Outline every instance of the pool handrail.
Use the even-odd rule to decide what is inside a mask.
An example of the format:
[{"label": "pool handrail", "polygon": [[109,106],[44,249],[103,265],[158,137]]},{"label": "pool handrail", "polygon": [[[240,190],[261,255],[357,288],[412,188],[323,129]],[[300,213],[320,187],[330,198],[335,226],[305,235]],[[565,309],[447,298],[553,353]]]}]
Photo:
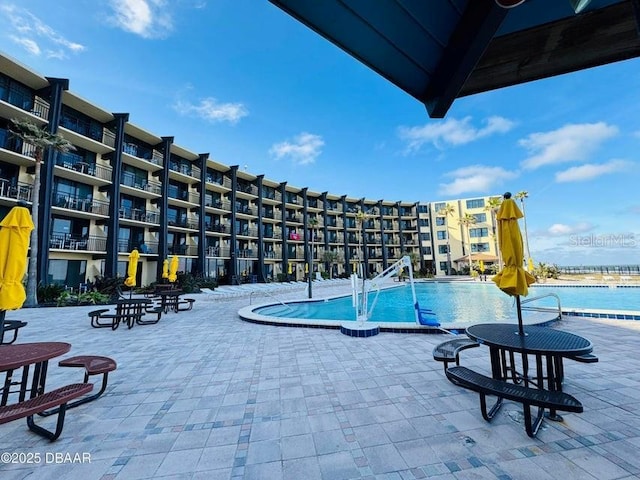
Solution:
[{"label": "pool handrail", "polygon": [[256,293],[261,293],[271,297],[276,301],[287,308],[293,311],[294,309],[288,304],[284,302],[278,298],[273,294],[272,293],[265,290],[252,290],[250,294],[249,299],[249,303],[251,306],[252,302],[253,294]]},{"label": "pool handrail", "polygon": [[[548,293],[534,297],[523,299],[521,301],[521,305],[547,297],[555,297],[557,302],[558,314],[558,319],[561,320],[562,318],[562,314],[561,303],[560,299],[558,295],[554,293]],[[524,307],[523,305],[522,309],[533,310],[537,310],[542,309],[549,310],[544,307]]]}]

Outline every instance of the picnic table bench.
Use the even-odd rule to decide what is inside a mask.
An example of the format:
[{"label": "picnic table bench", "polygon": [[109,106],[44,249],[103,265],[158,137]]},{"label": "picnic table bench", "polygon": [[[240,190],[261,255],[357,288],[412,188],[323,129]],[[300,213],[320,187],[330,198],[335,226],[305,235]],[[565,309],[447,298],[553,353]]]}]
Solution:
[{"label": "picnic table bench", "polygon": [[[68,402],[89,392],[93,389],[93,384],[85,383],[67,385],[34,397],[11,404],[0,406],[0,424],[2,424],[22,418],[26,417],[28,428],[32,431],[52,441],[56,440],[60,435],[63,429],[66,410]],[[36,425],[34,421],[34,415],[52,408],[56,406],[58,415],[55,430],[51,431],[39,425]]]},{"label": "picnic table bench", "polygon": [[[116,308],[115,313],[107,313],[110,309],[100,309],[89,312],[88,315],[91,319],[91,326],[95,328],[102,328],[109,327],[116,330],[121,323],[126,324],[130,330],[134,324],[142,325],[155,324],[161,319],[162,309],[159,307],[154,307],[152,301],[148,299],[121,299],[116,301]],[[152,320],[143,320],[142,318],[146,313],[155,314],[156,318]]]},{"label": "picnic table bench", "polygon": [[[446,376],[452,383],[479,393],[480,397],[480,406],[482,415],[485,420],[490,421],[502,406],[503,399],[511,400],[523,404],[523,409],[526,433],[531,437],[535,437],[544,417],[544,409],[581,413],[584,407],[576,398],[562,391],[555,391],[529,387],[515,384],[485,376],[479,373],[462,366],[457,366],[446,369]],[[486,395],[492,395],[498,397],[495,404],[487,411]],[[540,407],[534,421],[532,417],[531,406]]]},{"label": "picnic table bench", "polygon": [[[4,328],[0,337],[0,344],[10,344],[14,343],[17,339],[19,329],[27,325],[27,322],[20,321],[14,320],[4,320]],[[14,333],[11,340],[5,341],[5,334],[10,331]]]},{"label": "picnic table bench", "polygon": [[448,367],[449,363],[455,361],[455,365],[459,365],[459,353],[463,350],[471,348],[479,347],[479,343],[465,336],[459,336],[455,338],[441,343],[433,348],[433,357],[435,361],[443,362],[445,371]]}]

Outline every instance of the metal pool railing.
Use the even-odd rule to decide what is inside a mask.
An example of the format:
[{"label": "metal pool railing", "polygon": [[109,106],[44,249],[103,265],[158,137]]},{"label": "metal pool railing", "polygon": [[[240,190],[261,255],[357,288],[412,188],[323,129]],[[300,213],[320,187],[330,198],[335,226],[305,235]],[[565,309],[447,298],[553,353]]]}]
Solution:
[{"label": "metal pool railing", "polygon": [[557,303],[558,319],[562,319],[561,302],[559,296],[554,293],[549,293],[541,295],[535,297],[523,299],[521,301],[522,309],[534,311],[548,311],[553,309],[546,307],[535,307],[533,306],[525,307],[524,304],[528,303],[548,297],[553,297],[556,299]]}]

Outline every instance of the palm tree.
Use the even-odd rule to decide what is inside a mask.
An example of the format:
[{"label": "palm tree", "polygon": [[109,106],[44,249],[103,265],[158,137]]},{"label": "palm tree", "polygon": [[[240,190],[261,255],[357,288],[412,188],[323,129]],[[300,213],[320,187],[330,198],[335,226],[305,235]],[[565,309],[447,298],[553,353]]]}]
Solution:
[{"label": "palm tree", "polygon": [[28,275],[25,307],[34,307],[38,305],[37,292],[38,226],[40,186],[40,172],[45,150],[50,147],[57,152],[64,153],[76,149],[71,143],[59,134],[53,134],[27,120],[11,119],[12,124],[9,128],[10,132],[24,142],[34,147],[35,170],[34,177],[31,214],[33,218],[34,228],[31,233],[30,240],[30,252],[28,264]]},{"label": "palm tree", "polygon": [[467,213],[463,216],[458,219],[458,224],[466,228],[468,248],[469,273],[471,276],[472,268],[471,245],[470,236],[470,226],[477,223],[476,217],[469,213]]},{"label": "palm tree", "polygon": [[451,260],[450,245],[449,232],[448,217],[453,216],[455,212],[454,206],[450,204],[446,204],[445,206],[436,212],[436,215],[444,217],[445,221],[445,228],[447,244],[447,275],[451,275]]},{"label": "palm tree", "polygon": [[308,223],[311,235],[311,241],[310,243],[311,249],[309,257],[308,280],[308,297],[312,299],[312,282],[314,259],[314,244],[315,230],[319,223],[317,217],[312,217],[308,219]]},{"label": "palm tree", "polygon": [[496,227],[497,223],[496,215],[499,208],[502,203],[502,197],[490,197],[484,209],[485,211],[489,211],[491,216],[492,234],[494,245],[495,251],[497,252],[498,260],[498,267],[500,271],[502,268],[502,263],[501,252],[499,248],[499,243],[498,232]]},{"label": "palm tree", "polygon": [[527,226],[525,208],[525,204],[524,199],[528,197],[528,191],[519,191],[515,196],[515,198],[520,200],[522,206],[523,220],[524,223],[525,241],[527,255],[527,259],[526,257],[525,262],[531,257],[529,248],[529,244]]}]

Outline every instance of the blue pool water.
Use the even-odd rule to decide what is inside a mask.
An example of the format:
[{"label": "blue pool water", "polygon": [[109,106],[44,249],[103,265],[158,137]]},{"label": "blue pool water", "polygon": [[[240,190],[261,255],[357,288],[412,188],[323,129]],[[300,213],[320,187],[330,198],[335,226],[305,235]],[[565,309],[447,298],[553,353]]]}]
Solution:
[{"label": "blue pool water", "polygon": [[[491,321],[512,321],[515,317],[515,304],[514,299],[500,291],[492,282],[482,283],[419,283],[415,285],[417,298],[422,308],[429,308],[436,312],[438,321],[443,324],[458,323],[473,323]],[[563,310],[574,308],[585,308],[611,310],[627,310],[640,311],[640,289],[634,288],[531,287],[528,298],[551,293],[559,295]],[[280,317],[326,320],[355,320],[355,313],[350,296],[318,302],[300,302],[262,307],[254,311],[259,314]],[[410,286],[408,285],[381,291],[370,320],[381,322],[416,322]],[[555,298],[545,298],[531,303],[538,307],[556,307]],[[369,299],[370,307],[375,294],[371,293]]]}]

